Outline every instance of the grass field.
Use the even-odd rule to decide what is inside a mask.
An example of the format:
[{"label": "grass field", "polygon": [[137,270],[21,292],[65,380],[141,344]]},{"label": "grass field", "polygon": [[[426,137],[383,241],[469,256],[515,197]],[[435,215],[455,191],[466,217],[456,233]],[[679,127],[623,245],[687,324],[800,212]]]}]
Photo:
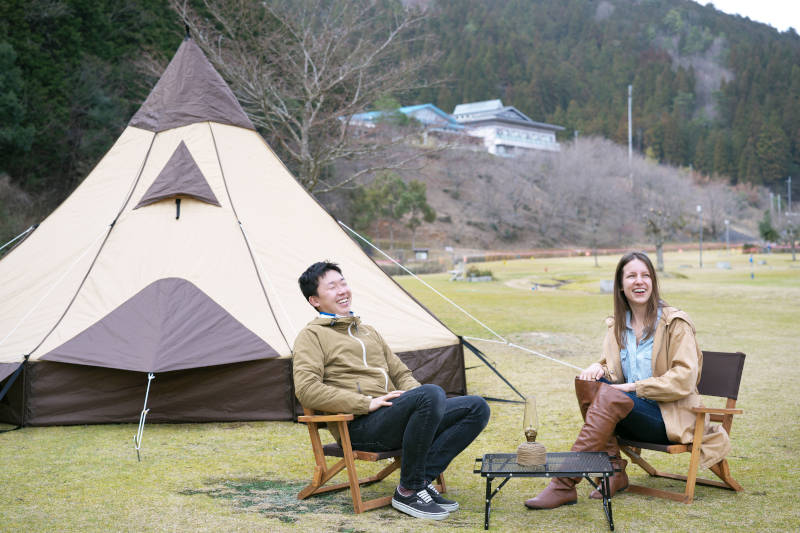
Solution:
[{"label": "grass field", "polygon": [[[445,521],[423,524],[387,508],[353,516],[347,492],[297,502],[295,495],[311,475],[312,463],[306,428],[299,424],[274,422],[165,425],[146,426],[141,463],[132,446],[135,425],[26,428],[0,435],[0,531],[290,531],[387,532],[412,530],[482,531],[484,479],[472,473],[474,458],[487,452],[514,451],[522,439],[522,407],[514,404],[492,403],[492,417],[486,430],[447,470],[450,493],[463,507]],[[623,493],[613,499],[616,531],[797,531],[800,527],[796,483],[800,475],[800,425],[797,420],[800,367],[800,261],[792,263],[790,255],[756,255],[751,267],[748,256],[716,251],[703,254],[705,269],[697,268],[697,252],[666,254],[666,273],[660,282],[664,299],[692,315],[702,349],[747,353],[739,403],[746,413],[733,422],[731,472],[745,488],[743,494],[699,486],[692,506]],[[600,280],[611,279],[617,257],[600,257],[600,268],[588,257],[520,260],[480,265],[493,271],[497,281],[486,283],[450,283],[445,275],[430,275],[423,278],[508,340],[582,368],[596,359],[604,329],[603,318],[611,312],[611,296],[600,292]],[[581,422],[572,386],[575,369],[500,345],[476,342],[519,390],[537,396],[540,422],[539,440],[551,451],[568,450],[578,431]],[[492,531],[607,531],[600,503],[588,499],[588,484],[579,485],[579,504],[551,511],[528,512],[521,503],[545,487],[545,480],[512,479],[493,500]],[[414,279],[403,277],[397,280],[458,334],[490,339],[495,337]],[[471,354],[466,358],[469,393],[513,399],[515,394]],[[647,456],[658,468],[685,470],[689,456],[664,457],[653,453]],[[678,482],[652,481],[635,465],[627,470],[633,481],[663,488],[680,488]],[[394,483],[386,481],[365,489],[368,496],[391,492]],[[730,263],[731,269],[718,268],[718,262]]]}]

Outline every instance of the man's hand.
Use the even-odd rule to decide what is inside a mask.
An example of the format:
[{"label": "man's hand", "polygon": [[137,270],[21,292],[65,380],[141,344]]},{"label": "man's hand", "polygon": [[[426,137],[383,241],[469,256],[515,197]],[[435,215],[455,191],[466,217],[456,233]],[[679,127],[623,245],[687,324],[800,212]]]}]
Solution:
[{"label": "man's hand", "polygon": [[378,397],[372,399],[369,406],[369,412],[373,412],[381,407],[386,406],[390,406],[393,404],[389,401],[401,395],[406,391],[399,390],[395,390],[385,395]]},{"label": "man's hand", "polygon": [[598,363],[593,363],[588,367],[581,372],[578,378],[582,380],[593,381],[599,380],[600,378],[604,377],[604,372],[602,366]]}]

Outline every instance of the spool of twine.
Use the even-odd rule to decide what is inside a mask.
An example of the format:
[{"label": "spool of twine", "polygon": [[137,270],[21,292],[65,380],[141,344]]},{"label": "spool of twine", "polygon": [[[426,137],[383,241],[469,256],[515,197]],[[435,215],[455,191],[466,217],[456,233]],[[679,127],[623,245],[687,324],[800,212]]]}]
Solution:
[{"label": "spool of twine", "polygon": [[536,442],[525,442],[520,444],[517,450],[517,457],[516,461],[518,465],[527,466],[542,465],[546,463],[546,449],[543,444]]}]

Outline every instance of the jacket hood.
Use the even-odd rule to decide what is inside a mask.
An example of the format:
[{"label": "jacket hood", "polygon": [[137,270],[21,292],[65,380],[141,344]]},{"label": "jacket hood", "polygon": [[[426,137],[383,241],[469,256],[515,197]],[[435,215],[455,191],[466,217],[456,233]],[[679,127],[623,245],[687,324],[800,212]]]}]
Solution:
[{"label": "jacket hood", "polygon": [[691,328],[693,333],[695,333],[695,327],[688,314],[681,310],[670,306],[663,306],[660,320],[664,321],[668,328],[674,320],[681,320],[687,323]]},{"label": "jacket hood", "polygon": [[[669,327],[674,320],[682,320],[690,326],[693,332],[695,332],[695,328],[693,323],[689,317],[688,314],[681,310],[671,306],[663,306],[661,309],[661,315],[660,320],[664,322],[665,326]],[[609,316],[604,320],[608,328],[613,328],[615,321],[613,316]]]},{"label": "jacket hood", "polygon": [[308,325],[326,326],[331,327],[338,324],[343,325],[355,324],[357,327],[361,322],[360,317],[354,315],[347,317],[320,316],[310,321]]}]

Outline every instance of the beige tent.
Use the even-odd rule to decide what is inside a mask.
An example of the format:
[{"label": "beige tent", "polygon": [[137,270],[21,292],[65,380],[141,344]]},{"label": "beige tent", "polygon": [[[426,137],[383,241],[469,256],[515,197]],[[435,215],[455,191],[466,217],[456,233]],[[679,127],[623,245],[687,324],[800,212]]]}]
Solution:
[{"label": "beige tent", "polygon": [[129,422],[138,420],[150,372],[155,374],[148,402],[150,421],[186,421],[292,419],[295,409],[291,378],[291,347],[298,331],[315,315],[296,286],[299,274],[312,262],[329,258],[340,263],[354,291],[354,309],[367,322],[374,325],[423,382],[436,382],[455,395],[465,393],[463,350],[459,339],[373,263],[319,204],[299,185],[255,130],[228,87],[192,40],[185,40],[160,80],[112,148],[71,196],[26,239],[0,261],[0,393],[0,421],[23,425]]}]

